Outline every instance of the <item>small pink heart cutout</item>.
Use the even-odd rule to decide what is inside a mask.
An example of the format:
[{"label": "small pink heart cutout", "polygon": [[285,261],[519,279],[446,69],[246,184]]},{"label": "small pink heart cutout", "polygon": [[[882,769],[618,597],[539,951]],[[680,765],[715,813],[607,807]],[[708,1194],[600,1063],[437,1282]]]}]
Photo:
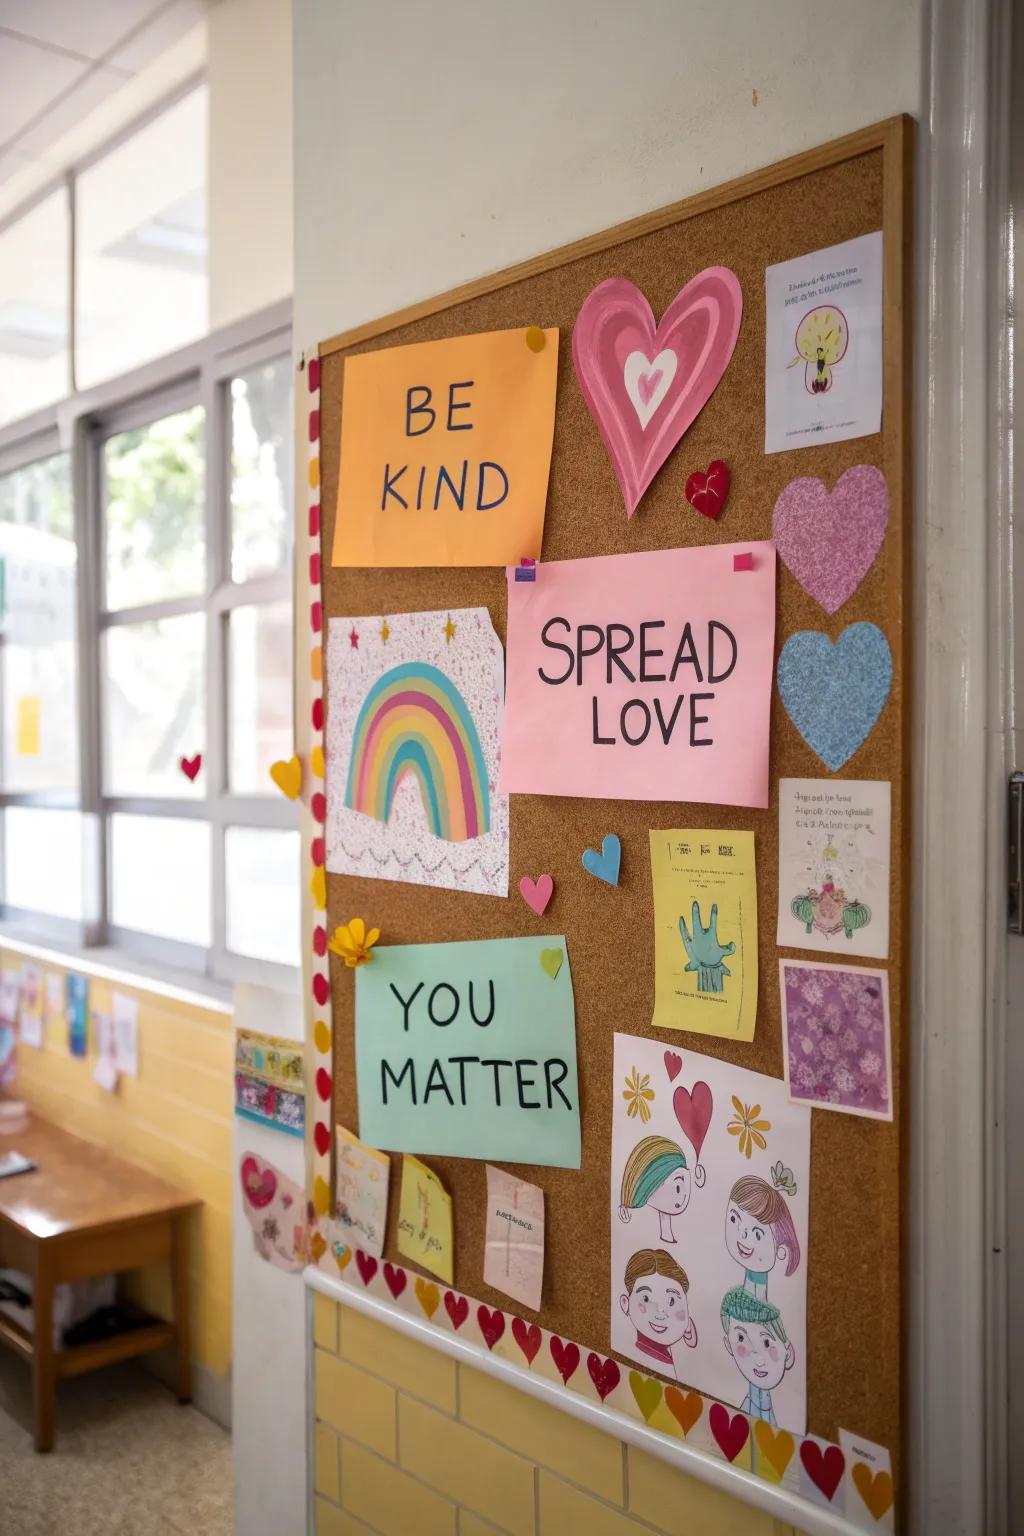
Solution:
[{"label": "small pink heart cutout", "polygon": [[552,897],[554,885],[552,875],[543,873],[535,880],[528,876],[523,876],[519,884],[520,894],[528,906],[539,916],[543,915]]}]

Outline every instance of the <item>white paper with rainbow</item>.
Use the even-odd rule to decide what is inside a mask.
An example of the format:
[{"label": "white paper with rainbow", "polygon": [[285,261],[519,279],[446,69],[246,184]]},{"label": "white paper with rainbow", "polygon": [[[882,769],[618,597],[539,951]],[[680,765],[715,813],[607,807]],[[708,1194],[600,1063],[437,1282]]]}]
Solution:
[{"label": "white paper with rainbow", "polygon": [[329,872],[361,875],[499,896],[508,895],[508,800],[497,792],[504,697],[504,652],[485,608],[330,619],[327,648],[326,790],[326,865]]}]

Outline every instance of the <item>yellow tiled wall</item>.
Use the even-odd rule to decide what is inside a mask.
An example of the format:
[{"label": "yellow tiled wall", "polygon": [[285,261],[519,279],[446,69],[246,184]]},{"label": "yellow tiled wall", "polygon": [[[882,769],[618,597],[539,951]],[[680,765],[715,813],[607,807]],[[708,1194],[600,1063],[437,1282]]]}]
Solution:
[{"label": "yellow tiled wall", "polygon": [[790,1528],[539,1401],[318,1294],[314,1298],[317,1536],[619,1536],[793,1536]]},{"label": "yellow tiled wall", "polygon": [[[61,1127],[153,1171],[204,1203],[191,1220],[190,1257],[194,1363],[226,1382],[230,1372],[232,1337],[232,1127],[233,1021],[230,1014],[181,1002],[122,984],[89,977],[89,1010],[109,1011],[113,991],[139,998],[139,1076],[121,1078],[114,1094],[104,1091],[93,1081],[94,1047],[90,1032],[90,1055],[84,1060],[70,1056],[65,1016],[47,1017],[43,1049],[17,1046],[18,1076],[12,1091]],[[169,1276],[164,1268],[133,1277],[127,1288],[136,1301],[156,1312],[171,1316]],[[2,970],[21,969],[21,958],[7,951],[0,958]]]}]

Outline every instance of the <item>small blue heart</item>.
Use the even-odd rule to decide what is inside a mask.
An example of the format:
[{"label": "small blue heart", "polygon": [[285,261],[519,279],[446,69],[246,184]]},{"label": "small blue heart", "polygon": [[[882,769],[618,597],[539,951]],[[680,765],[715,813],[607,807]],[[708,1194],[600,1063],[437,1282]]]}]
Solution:
[{"label": "small blue heart", "polygon": [[782,649],[777,670],[778,690],[790,718],[805,741],[833,773],[843,766],[862,744],[874,726],[889,695],[892,681],[892,658],[887,638],[875,624],[861,622],[846,627],[834,645],[826,634],[816,631],[802,631],[791,636]]},{"label": "small blue heart", "polygon": [[585,870],[611,886],[618,886],[621,858],[621,843],[617,834],[607,834],[604,838],[600,854],[592,849],[586,849],[582,855],[582,863]]}]

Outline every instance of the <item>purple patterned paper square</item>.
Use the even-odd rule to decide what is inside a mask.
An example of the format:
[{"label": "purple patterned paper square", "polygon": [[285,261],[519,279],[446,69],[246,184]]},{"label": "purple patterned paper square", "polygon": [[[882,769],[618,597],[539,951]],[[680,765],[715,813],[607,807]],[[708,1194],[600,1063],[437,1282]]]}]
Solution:
[{"label": "purple patterned paper square", "polygon": [[781,960],[780,967],[785,1074],[791,1100],[809,1105],[886,1120],[893,1119],[888,980],[885,972],[858,967],[829,966],[813,962]]}]

